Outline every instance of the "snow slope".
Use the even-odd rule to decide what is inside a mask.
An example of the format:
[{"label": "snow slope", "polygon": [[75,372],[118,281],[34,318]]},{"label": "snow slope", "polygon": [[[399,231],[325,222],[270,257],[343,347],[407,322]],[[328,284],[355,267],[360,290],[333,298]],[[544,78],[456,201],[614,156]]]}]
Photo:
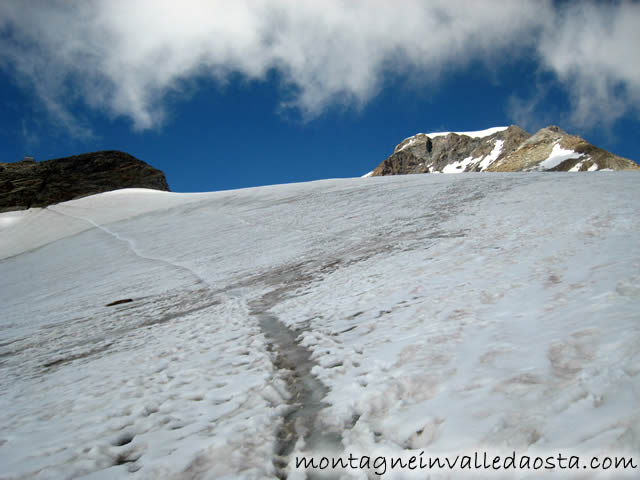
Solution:
[{"label": "snow slope", "polygon": [[[612,172],[586,176],[534,173],[399,176],[325,181],[201,194],[181,194],[128,190],[97,195],[33,211],[0,215],[0,478],[170,479],[305,478],[292,467],[296,454],[325,451],[360,454],[461,454],[479,449],[498,453],[628,455],[640,463],[640,273],[640,174]],[[460,472],[388,471],[383,478],[460,478]],[[370,471],[343,471],[344,478],[378,478]],[[580,470],[580,477],[557,471],[557,478],[595,478],[596,471]],[[540,472],[509,472],[506,478],[540,478]],[[492,478],[496,472],[479,472],[479,478]],[[623,478],[619,470],[601,478]]]}]

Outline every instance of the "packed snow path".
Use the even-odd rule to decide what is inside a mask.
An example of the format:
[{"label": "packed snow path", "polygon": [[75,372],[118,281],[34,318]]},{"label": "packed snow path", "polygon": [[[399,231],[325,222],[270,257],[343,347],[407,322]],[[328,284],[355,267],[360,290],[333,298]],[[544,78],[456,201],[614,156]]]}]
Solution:
[{"label": "packed snow path", "polygon": [[[305,478],[305,472],[293,468],[296,456],[327,451],[359,455],[464,454],[472,451],[633,456],[640,464],[640,263],[640,175],[630,172],[580,174],[467,174],[453,177],[429,175],[336,180],[204,194],[174,194],[131,189],[93,196],[50,207],[0,215],[0,479],[48,478],[212,479]],[[418,478],[460,478],[460,472],[418,472]],[[343,478],[377,478],[372,471],[343,471]],[[417,478],[409,472],[387,472],[383,478]],[[518,471],[507,478],[540,478]],[[580,478],[596,478],[596,472],[580,471]]]},{"label": "packed snow path", "polygon": [[[312,351],[300,344],[299,338],[306,330],[295,330],[286,326],[270,310],[281,301],[310,283],[311,277],[302,273],[303,265],[293,265],[289,268],[282,268],[268,277],[268,283],[275,288],[250,303],[250,313],[259,319],[259,324],[268,342],[268,348],[272,356],[274,364],[280,371],[282,380],[286,383],[288,409],[284,416],[276,435],[277,441],[274,462],[277,478],[282,479],[288,478],[288,465],[293,462],[291,453],[302,446],[308,451],[320,451],[338,454],[342,453],[341,432],[318,423],[319,412],[329,405],[324,400],[328,392],[328,388],[313,375],[312,370],[317,366],[311,357]],[[308,478],[316,478],[312,472],[308,472]],[[339,478],[334,475],[324,478]]]}]

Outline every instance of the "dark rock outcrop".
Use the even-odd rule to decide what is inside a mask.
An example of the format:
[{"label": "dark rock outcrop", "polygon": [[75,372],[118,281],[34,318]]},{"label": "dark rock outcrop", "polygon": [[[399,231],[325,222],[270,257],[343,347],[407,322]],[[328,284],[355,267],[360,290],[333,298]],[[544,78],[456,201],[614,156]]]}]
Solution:
[{"label": "dark rock outcrop", "polygon": [[452,173],[486,171],[579,171],[639,169],[638,165],[632,161],[615,155],[590,144],[580,137],[570,135],[554,126],[544,128],[532,135],[515,125],[510,127],[466,134],[451,133],[445,134],[418,134],[404,140],[396,146],[392,155],[382,162],[370,175],[375,176],[426,173]]},{"label": "dark rock outcrop", "polygon": [[46,206],[80,197],[123,188],[146,188],[158,190],[170,191],[163,172],[128,154],[118,151],[101,151],[40,162],[24,161],[13,163],[0,163],[0,212]]}]

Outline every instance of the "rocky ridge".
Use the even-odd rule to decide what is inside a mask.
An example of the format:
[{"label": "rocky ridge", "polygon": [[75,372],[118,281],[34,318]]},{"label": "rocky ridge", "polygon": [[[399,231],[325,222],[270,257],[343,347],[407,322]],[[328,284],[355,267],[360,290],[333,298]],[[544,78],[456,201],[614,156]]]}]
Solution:
[{"label": "rocky ridge", "polygon": [[590,144],[580,137],[568,134],[556,126],[549,126],[532,135],[515,125],[507,127],[499,127],[477,132],[449,132],[425,134],[421,133],[405,139],[395,147],[394,152],[367,176],[375,176],[426,173],[454,173],[487,171],[502,172],[525,171],[566,171],[570,172],[604,170],[636,170],[640,168],[635,162],[613,154]]},{"label": "rocky ridge", "polygon": [[126,153],[118,151],[101,151],[39,162],[28,159],[13,163],[0,163],[0,212],[46,206],[80,197],[123,188],[146,188],[158,190],[169,191],[169,187],[163,172]]}]

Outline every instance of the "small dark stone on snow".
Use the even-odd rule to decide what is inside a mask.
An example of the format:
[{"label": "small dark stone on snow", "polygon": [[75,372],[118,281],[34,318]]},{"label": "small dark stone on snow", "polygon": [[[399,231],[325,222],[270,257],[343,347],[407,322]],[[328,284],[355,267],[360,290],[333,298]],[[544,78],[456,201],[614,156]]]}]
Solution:
[{"label": "small dark stone on snow", "polygon": [[131,302],[134,300],[130,298],[128,299],[121,299],[107,304],[104,306],[108,307],[117,305]]}]

